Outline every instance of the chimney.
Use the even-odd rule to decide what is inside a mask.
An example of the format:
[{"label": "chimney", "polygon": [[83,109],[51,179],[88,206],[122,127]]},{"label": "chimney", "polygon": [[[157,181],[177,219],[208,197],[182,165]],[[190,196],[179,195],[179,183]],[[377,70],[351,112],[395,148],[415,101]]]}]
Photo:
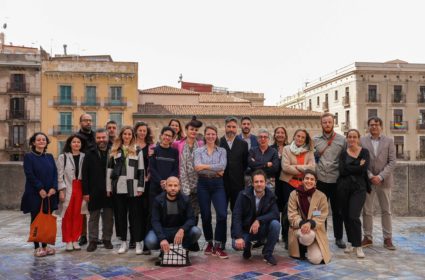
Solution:
[{"label": "chimney", "polygon": [[66,57],[67,53],[67,45],[65,44],[63,46],[64,50],[64,54]]}]

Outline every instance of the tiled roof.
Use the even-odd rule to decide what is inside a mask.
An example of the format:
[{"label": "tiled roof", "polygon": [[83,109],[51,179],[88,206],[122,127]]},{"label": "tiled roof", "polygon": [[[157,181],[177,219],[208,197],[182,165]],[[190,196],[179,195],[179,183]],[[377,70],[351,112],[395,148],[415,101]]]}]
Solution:
[{"label": "tiled roof", "polygon": [[186,94],[195,95],[199,95],[199,93],[197,92],[184,89],[177,88],[169,86],[162,86],[158,87],[148,89],[140,90],[139,89],[139,93],[154,94],[177,94],[188,95]]},{"label": "tiled roof", "polygon": [[321,116],[321,113],[317,112],[273,106],[261,106],[239,105],[232,106],[224,105],[226,106],[218,105],[139,105],[138,112],[134,115],[153,116],[163,115],[178,116],[190,116],[194,115],[201,116],[244,116],[246,115],[256,117],[254,116],[273,117],[317,117]]},{"label": "tiled roof", "polygon": [[199,102],[202,103],[250,103],[250,101],[248,100],[225,94],[216,94],[207,93],[203,94],[200,94],[199,98]]}]

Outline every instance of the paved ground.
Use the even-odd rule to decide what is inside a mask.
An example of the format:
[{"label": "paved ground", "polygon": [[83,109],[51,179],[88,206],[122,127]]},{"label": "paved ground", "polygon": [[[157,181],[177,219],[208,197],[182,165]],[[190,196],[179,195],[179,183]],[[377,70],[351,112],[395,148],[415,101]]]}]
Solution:
[{"label": "paved ground", "polygon": [[[229,249],[230,258],[226,260],[221,260],[211,256],[205,256],[201,253],[191,253],[191,259],[194,265],[184,268],[161,268],[153,266],[157,254],[150,256],[136,256],[133,249],[124,255],[118,255],[116,250],[107,250],[101,247],[95,253],[88,253],[84,250],[77,252],[66,253],[58,231],[57,255],[43,258],[36,258],[32,256],[33,249],[32,244],[26,243],[29,227],[29,216],[16,211],[0,211],[0,279],[124,279],[379,279],[425,279],[425,218],[414,218],[402,217],[394,219],[394,242],[397,247],[397,251],[389,251],[383,248],[380,233],[379,219],[375,219],[375,232],[376,238],[374,247],[365,249],[366,259],[357,259],[354,254],[348,255],[334,245],[331,238],[333,258],[330,264],[314,266],[304,261],[300,261],[289,258],[281,243],[276,247],[276,254],[279,262],[277,266],[268,266],[263,262],[259,251],[254,251],[254,258],[248,261],[244,261],[239,253]],[[114,244],[117,249],[118,241],[114,239]]]}]

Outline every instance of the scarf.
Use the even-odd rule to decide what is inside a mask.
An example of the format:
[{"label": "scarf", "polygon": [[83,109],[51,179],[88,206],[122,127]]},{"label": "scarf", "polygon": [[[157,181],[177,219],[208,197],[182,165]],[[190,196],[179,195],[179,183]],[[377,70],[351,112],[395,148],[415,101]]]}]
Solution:
[{"label": "scarf", "polygon": [[290,143],[290,150],[293,154],[298,155],[302,153],[308,152],[309,151],[305,145],[301,146],[302,147],[297,147],[295,143],[295,141],[292,141],[291,145]]},{"label": "scarf", "polygon": [[309,196],[311,198],[316,189],[317,188],[313,188],[309,190],[305,190],[304,186],[303,186],[295,190],[298,192],[298,198],[302,213],[304,214],[305,219],[307,219],[310,206]]}]

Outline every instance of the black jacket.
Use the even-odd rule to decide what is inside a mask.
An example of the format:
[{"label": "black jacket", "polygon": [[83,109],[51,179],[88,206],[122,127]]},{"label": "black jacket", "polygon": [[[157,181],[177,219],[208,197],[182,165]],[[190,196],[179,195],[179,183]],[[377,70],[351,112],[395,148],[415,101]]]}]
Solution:
[{"label": "black jacket", "polygon": [[91,130],[90,133],[86,133],[84,132],[80,129],[76,134],[84,140],[85,147],[83,151],[82,152],[86,153],[89,151],[98,149],[97,148],[97,147],[95,139],[95,132]]},{"label": "black jacket", "polygon": [[237,137],[235,137],[231,150],[229,147],[226,139],[223,135],[220,140],[220,146],[226,150],[227,156],[227,164],[225,169],[223,178],[224,182],[224,187],[229,190],[231,189],[239,191],[244,189],[244,173],[247,168],[248,164],[248,144],[244,141]]},{"label": "black jacket", "polygon": [[[267,174],[267,178],[274,178],[277,171],[278,171],[280,163],[277,150],[269,145],[268,149],[263,154],[258,146],[249,150],[248,163],[249,170],[249,174],[256,170],[261,169]],[[270,167],[267,166],[267,162],[272,162],[273,165]]]},{"label": "black jacket", "polygon": [[279,212],[276,201],[276,198],[274,194],[270,189],[266,188],[265,193],[260,202],[259,209],[260,210],[256,211],[255,199],[254,194],[254,188],[251,186],[244,190],[239,193],[232,215],[232,225],[231,234],[234,239],[242,238],[244,232],[248,232],[253,222],[257,219],[260,223],[260,227],[269,224],[273,220],[279,220]]},{"label": "black jacket", "polygon": [[109,152],[106,156],[106,162],[102,162],[100,152],[97,148],[94,150],[89,150],[85,155],[82,167],[82,179],[83,195],[90,195],[90,200],[88,206],[89,211],[92,211],[104,208],[112,208],[112,203],[111,198],[107,197],[106,187],[107,161],[109,154]]},{"label": "black jacket", "polygon": [[[161,241],[167,238],[163,232],[163,228],[162,224],[166,217],[167,213],[166,193],[164,192],[155,198],[153,203],[152,210],[152,214],[151,221],[153,229],[157,236],[159,241]],[[180,192],[177,196],[178,209],[179,215],[179,219],[181,224],[180,228],[184,229],[185,233],[192,228],[195,224],[195,220],[193,211],[189,197],[185,195]]]},{"label": "black jacket", "polygon": [[[370,193],[371,189],[370,183],[367,172],[370,161],[369,151],[363,147],[357,159],[353,159],[348,165],[347,160],[348,154],[346,150],[342,151],[340,156],[339,169],[340,174],[337,183],[339,188],[343,188],[352,187],[360,189],[364,189]],[[365,164],[361,166],[359,162],[363,159],[365,160]]]}]

